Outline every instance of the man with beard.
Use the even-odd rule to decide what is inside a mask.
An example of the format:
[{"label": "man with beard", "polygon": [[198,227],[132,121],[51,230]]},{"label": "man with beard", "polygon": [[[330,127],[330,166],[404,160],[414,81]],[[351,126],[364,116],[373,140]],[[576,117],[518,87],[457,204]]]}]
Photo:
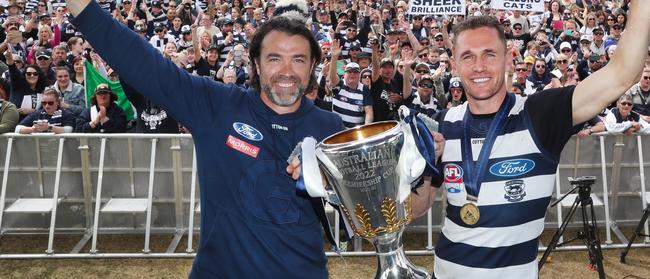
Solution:
[{"label": "man with beard", "polygon": [[[298,142],[309,135],[319,141],[328,136],[344,129],[341,119],[335,114],[318,109],[303,96],[311,80],[316,63],[320,60],[319,46],[303,21],[277,16],[260,26],[250,45],[252,89],[247,90],[191,75],[165,58],[150,45],[101,10],[94,0],[67,0],[68,6],[75,18],[74,23],[107,62],[141,93],[166,110],[192,133],[195,146],[201,192],[201,237],[190,278],[252,278],[262,276],[272,278],[328,278],[327,260],[322,239],[323,233],[316,212],[323,211],[320,199],[310,199],[296,191],[295,181],[287,173],[287,159]],[[123,51],[125,45],[129,46],[129,52]]]},{"label": "man with beard", "polygon": [[[446,215],[435,253],[434,278],[537,278],[539,273],[537,260],[539,239],[544,227],[545,217],[554,190],[556,172],[562,150],[570,137],[581,129],[584,123],[595,116],[632,86],[641,73],[650,37],[650,5],[643,1],[633,1],[627,31],[618,44],[620,49],[608,64],[575,86],[567,86],[548,90],[525,97],[507,93],[505,73],[512,71],[512,54],[508,52],[501,24],[494,18],[486,16],[471,17],[454,27],[452,65],[462,82],[468,102],[438,114],[439,130],[446,140],[439,166],[441,174],[445,174],[441,185],[431,184],[446,190]],[[412,208],[414,216],[424,215],[436,197],[433,187],[419,187]]]}]

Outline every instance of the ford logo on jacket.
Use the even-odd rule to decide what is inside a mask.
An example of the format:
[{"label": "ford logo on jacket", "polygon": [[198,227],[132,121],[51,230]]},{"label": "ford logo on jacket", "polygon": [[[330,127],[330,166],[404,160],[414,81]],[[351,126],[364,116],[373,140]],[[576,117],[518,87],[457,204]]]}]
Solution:
[{"label": "ford logo on jacket", "polygon": [[260,141],[263,139],[263,135],[255,128],[247,124],[239,122],[234,122],[233,125],[234,130],[240,135],[250,140],[256,141]]}]

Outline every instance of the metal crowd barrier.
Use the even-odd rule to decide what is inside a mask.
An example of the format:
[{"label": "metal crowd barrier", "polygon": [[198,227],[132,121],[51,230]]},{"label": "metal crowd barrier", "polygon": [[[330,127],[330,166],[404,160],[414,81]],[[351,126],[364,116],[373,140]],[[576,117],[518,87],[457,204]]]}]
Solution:
[{"label": "metal crowd barrier", "polygon": [[[155,257],[193,257],[195,253],[192,248],[195,234],[199,229],[200,203],[197,198],[198,186],[196,160],[191,136],[175,134],[65,134],[61,135],[41,134],[28,135],[6,134],[0,137],[0,168],[2,172],[0,199],[0,239],[17,234],[47,235],[48,241],[43,253],[27,254],[0,250],[0,259],[17,258]],[[650,136],[642,135],[631,136],[600,134],[581,139],[572,138],[563,151],[557,172],[554,199],[571,190],[567,177],[594,175],[598,179],[592,190],[599,229],[607,232],[602,248],[624,248],[628,241],[618,227],[636,225],[639,221],[642,211],[650,201],[650,195],[645,186],[645,168],[650,166],[644,160]],[[425,217],[417,219],[407,227],[407,231],[426,232],[428,241],[426,247],[406,252],[411,255],[429,255],[434,252],[433,234],[440,231],[444,216],[444,193],[436,201]],[[142,252],[103,252],[97,249],[98,235],[133,234],[145,236]],[[557,229],[567,209],[566,204],[547,209],[546,229]],[[59,235],[78,235],[80,241],[69,251],[54,251],[54,242]],[[151,234],[173,236],[165,252],[152,252],[150,248]],[[342,252],[345,256],[373,255],[375,251],[362,251],[357,238],[354,251]],[[328,210],[333,221],[336,241],[340,238],[337,212]],[[650,239],[646,237],[643,243],[635,243],[632,247],[650,247]],[[177,249],[185,235],[188,244],[184,252]],[[581,218],[576,214],[571,226],[579,227]],[[571,250],[585,248],[576,245],[559,248]],[[90,242],[90,251],[81,251]],[[328,251],[329,256],[338,255]],[[644,232],[648,234],[648,223]],[[573,198],[567,198],[569,205]],[[540,243],[540,250],[546,249]]]}]

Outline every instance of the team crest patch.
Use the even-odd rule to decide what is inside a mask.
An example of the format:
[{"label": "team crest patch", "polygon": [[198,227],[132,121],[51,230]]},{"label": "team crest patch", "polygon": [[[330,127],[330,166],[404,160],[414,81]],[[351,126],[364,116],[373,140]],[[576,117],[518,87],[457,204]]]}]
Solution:
[{"label": "team crest patch", "polygon": [[463,183],[463,171],[461,167],[459,165],[455,164],[446,164],[444,168],[444,182],[447,183]]},{"label": "team crest patch", "polygon": [[234,130],[240,135],[250,140],[256,141],[260,141],[264,138],[263,137],[262,133],[260,132],[255,128],[247,124],[239,122],[234,122],[233,125]]},{"label": "team crest patch", "polygon": [[512,181],[507,181],[504,187],[505,193],[504,198],[510,202],[517,202],[522,200],[526,196],[525,187],[523,180],[510,180]]}]

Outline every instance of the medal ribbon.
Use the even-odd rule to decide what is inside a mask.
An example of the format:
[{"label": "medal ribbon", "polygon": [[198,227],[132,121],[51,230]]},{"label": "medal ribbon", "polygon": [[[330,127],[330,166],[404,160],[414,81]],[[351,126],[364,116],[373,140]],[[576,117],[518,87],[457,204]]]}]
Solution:
[{"label": "medal ribbon", "polygon": [[[477,197],[480,191],[481,179],[489,161],[489,155],[493,146],[497,136],[502,130],[504,126],[506,117],[514,102],[515,96],[510,94],[506,94],[505,98],[491,123],[484,141],[476,164],[473,163],[473,157],[470,130],[470,122],[472,117],[468,106],[463,121],[463,138],[461,146],[461,150],[463,155],[463,166],[465,175],[465,187],[468,195]],[[474,165],[477,168],[473,169]]]}]

